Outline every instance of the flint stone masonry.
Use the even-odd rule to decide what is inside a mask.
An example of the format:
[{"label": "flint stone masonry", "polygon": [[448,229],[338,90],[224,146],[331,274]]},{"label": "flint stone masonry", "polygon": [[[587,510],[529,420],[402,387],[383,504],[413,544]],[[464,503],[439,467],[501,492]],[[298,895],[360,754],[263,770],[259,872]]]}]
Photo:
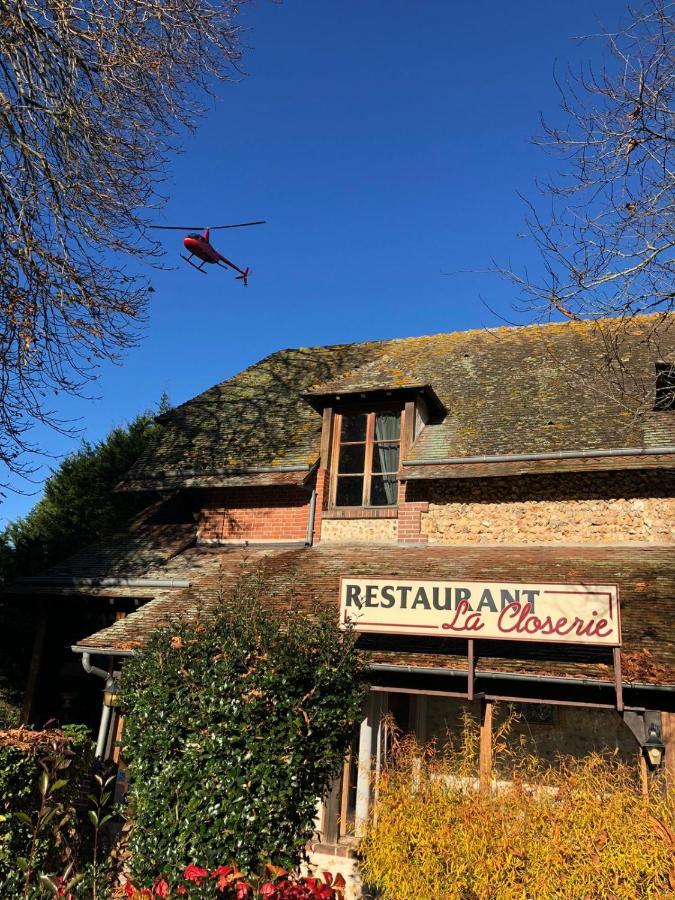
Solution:
[{"label": "flint stone masonry", "polygon": [[408,486],[409,498],[429,501],[428,512],[421,512],[420,531],[430,544],[443,545],[503,543],[507,544],[578,543],[609,544],[634,543],[675,544],[675,474],[666,470],[657,471],[540,475],[505,478],[461,479],[430,482]]},{"label": "flint stone masonry", "polygon": [[396,519],[324,519],[321,528],[321,543],[362,543],[393,544],[397,542],[398,523]]}]

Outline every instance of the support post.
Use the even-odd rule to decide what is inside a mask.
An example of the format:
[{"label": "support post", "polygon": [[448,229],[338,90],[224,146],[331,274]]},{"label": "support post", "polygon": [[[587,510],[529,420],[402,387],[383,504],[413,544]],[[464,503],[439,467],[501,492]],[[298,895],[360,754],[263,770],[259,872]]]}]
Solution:
[{"label": "support post", "polygon": [[618,712],[622,712],[624,708],[623,698],[622,681],[621,656],[621,652],[619,647],[613,647],[613,664],[615,680],[616,702],[616,708]]},{"label": "support post", "polygon": [[467,696],[467,701],[472,702],[474,698],[475,661],[475,647],[473,639],[469,639],[467,648],[468,654],[468,667]]},{"label": "support post", "polygon": [[663,742],[665,746],[665,753],[664,764],[666,777],[668,786],[671,790],[675,790],[675,713],[661,712],[661,733]]},{"label": "support post", "polygon": [[364,836],[369,813],[371,786],[371,776],[374,734],[377,727],[377,715],[380,705],[378,696],[370,692],[365,704],[364,717],[361,722],[359,732],[358,761],[355,814],[355,833],[357,838]]},{"label": "support post", "polygon": [[491,785],[493,756],[492,741],[493,701],[482,697],[481,702],[480,737],[479,746],[479,788],[482,795],[489,795]]},{"label": "support post", "polygon": [[333,844],[337,843],[339,835],[340,789],[340,778],[334,780],[330,788],[324,804],[323,829],[323,833],[322,838],[325,843]]},{"label": "support post", "polygon": [[44,606],[44,601],[39,601],[38,621],[34,639],[32,652],[24,695],[20,721],[22,725],[28,725],[31,720],[44,645],[47,623],[47,613]]},{"label": "support post", "polygon": [[638,759],[640,782],[642,795],[645,802],[648,802],[649,798],[649,776],[647,763],[641,746],[640,748]]},{"label": "support post", "polygon": [[421,695],[417,695],[412,698],[413,704],[414,716],[413,720],[415,735],[417,742],[421,745],[425,744],[427,740],[427,728],[428,700],[427,696]]}]

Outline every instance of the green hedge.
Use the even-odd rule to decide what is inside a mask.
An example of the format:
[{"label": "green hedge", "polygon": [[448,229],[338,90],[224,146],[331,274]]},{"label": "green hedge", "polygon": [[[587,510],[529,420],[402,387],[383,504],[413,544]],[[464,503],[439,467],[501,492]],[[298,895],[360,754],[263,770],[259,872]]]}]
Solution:
[{"label": "green hedge", "polygon": [[272,612],[261,599],[270,595],[263,571],[243,571],[232,596],[196,626],[176,623],[156,633],[145,651],[127,661],[122,675],[122,696],[126,711],[124,756],[129,761],[132,871],[139,883],[149,883],[157,876],[173,877],[191,862],[212,869],[235,860],[245,872],[258,872],[266,861],[291,868],[298,862],[313,831],[317,801],[341,767],[362,702],[363,682],[353,636],[339,631],[333,617],[310,620],[300,611]]}]

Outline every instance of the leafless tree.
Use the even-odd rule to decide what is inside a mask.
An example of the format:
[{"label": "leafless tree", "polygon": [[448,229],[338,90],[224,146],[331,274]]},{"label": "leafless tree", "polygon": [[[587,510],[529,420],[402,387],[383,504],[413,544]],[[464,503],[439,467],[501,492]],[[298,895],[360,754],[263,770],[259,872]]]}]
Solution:
[{"label": "leafless tree", "polygon": [[536,141],[564,163],[561,171],[551,180],[538,186],[550,202],[550,214],[544,218],[535,204],[529,203],[528,232],[537,243],[543,265],[540,278],[501,269],[521,288],[531,307],[543,314],[557,312],[572,320],[674,309],[675,290],[675,3],[670,0],[647,0],[643,9],[630,9],[630,22],[621,32],[605,34],[610,60],[600,71],[589,67],[559,83],[564,125],[543,124],[544,134]]},{"label": "leafless tree", "polygon": [[540,321],[561,316],[573,321],[613,316],[614,323],[597,325],[608,351],[601,365],[622,393],[627,376],[621,361],[621,350],[630,321],[636,314],[655,313],[652,337],[655,342],[672,326],[675,295],[675,5],[671,0],[648,0],[628,8],[625,27],[601,34],[607,51],[605,65],[569,73],[564,81],[556,79],[561,95],[562,124],[542,120],[543,134],[534,140],[561,164],[552,179],[537,184],[541,195],[537,202],[527,201],[527,235],[535,241],[540,263],[534,272],[497,264],[496,270],[519,288],[519,307]]},{"label": "leafless tree", "polygon": [[238,3],[233,0],[0,0],[0,464],[11,471],[25,471],[24,457],[31,427],[37,422],[60,426],[52,411],[54,396],[62,391],[77,394],[94,378],[101,361],[115,359],[138,339],[151,287],[134,260],[157,258],[159,247],[147,234],[147,215],[162,201],[157,192],[170,153],[177,148],[182,130],[193,127],[214,82],[237,73],[241,53]]}]

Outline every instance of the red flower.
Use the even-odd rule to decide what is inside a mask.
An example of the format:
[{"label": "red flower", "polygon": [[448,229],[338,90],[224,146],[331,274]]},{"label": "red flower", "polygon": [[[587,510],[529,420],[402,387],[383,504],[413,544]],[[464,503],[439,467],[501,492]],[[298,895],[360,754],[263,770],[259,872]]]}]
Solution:
[{"label": "red flower", "polygon": [[154,884],[153,890],[156,897],[165,898],[169,896],[170,889],[167,881],[161,878]]},{"label": "red flower", "polygon": [[180,895],[187,895],[187,891],[185,887],[181,885],[177,889],[177,893]]},{"label": "red flower", "polygon": [[195,882],[197,886],[201,885],[204,878],[208,877],[208,871],[201,867],[191,864],[184,869],[183,876],[186,880]]},{"label": "red flower", "polygon": [[236,892],[235,896],[236,900],[248,900],[251,896],[251,886],[246,882],[241,881],[237,884],[236,888]]},{"label": "red flower", "polygon": [[277,892],[275,885],[270,882],[266,882],[268,883],[263,884],[259,890],[260,896],[266,898],[271,898],[275,896]]},{"label": "red flower", "polygon": [[130,897],[134,897],[133,896],[136,892],[134,886],[130,883],[132,882],[126,882],[124,889],[126,895]]},{"label": "red flower", "polygon": [[233,873],[235,869],[231,866],[220,866],[211,872],[211,877],[215,878],[223,876],[227,876]]}]

